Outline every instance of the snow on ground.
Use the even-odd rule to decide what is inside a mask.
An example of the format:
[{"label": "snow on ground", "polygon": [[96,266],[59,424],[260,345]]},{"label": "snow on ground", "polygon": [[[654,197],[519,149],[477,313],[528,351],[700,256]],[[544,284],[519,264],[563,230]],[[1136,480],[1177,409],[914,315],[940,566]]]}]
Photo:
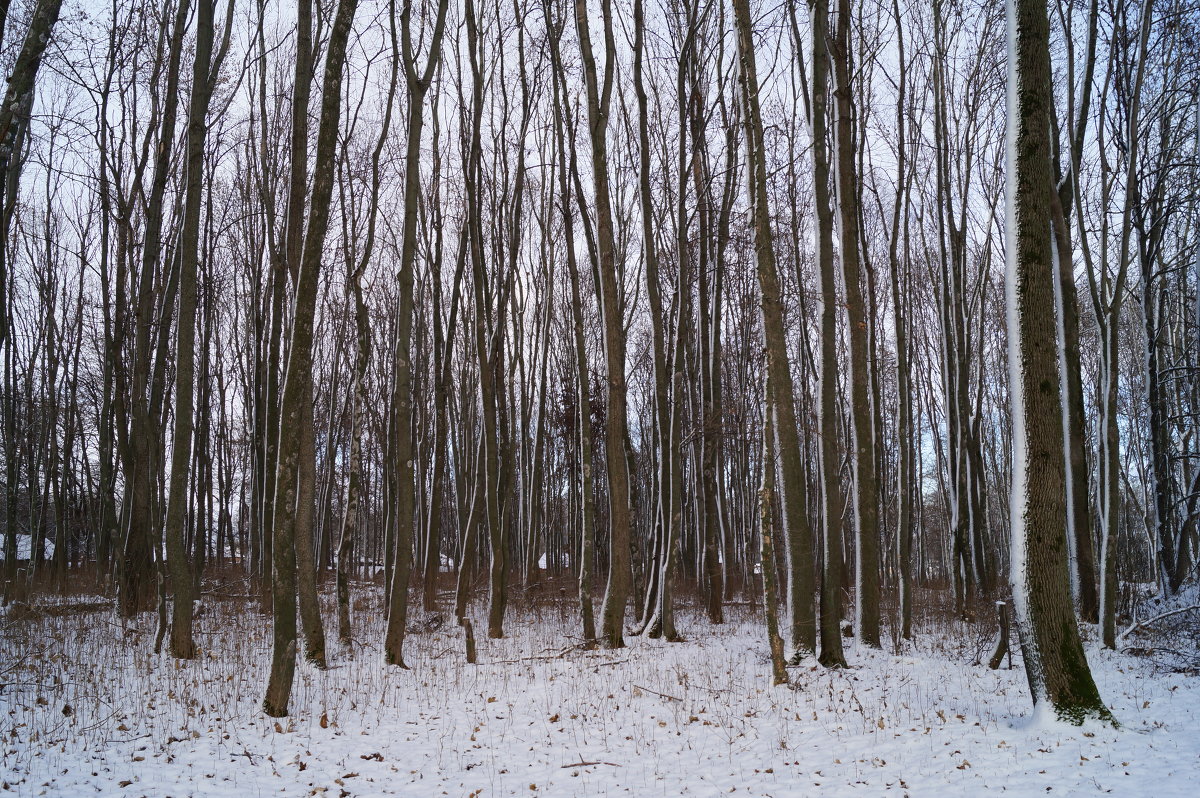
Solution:
[{"label": "snow on ground", "polygon": [[573,604],[549,605],[510,616],[506,640],[479,639],[479,664],[465,664],[460,630],[450,625],[408,638],[406,671],[382,665],[378,598],[357,599],[360,640],[350,652],[331,651],[333,667],[323,672],[299,665],[290,719],[267,719],[260,710],[269,659],[269,622],[244,601],[211,603],[197,622],[203,658],[187,664],[152,654],[153,617],[145,616],[137,628],[123,626],[109,611],[48,612],[38,619],[0,618],[0,789],[20,795],[223,796],[715,796],[1071,794],[1194,796],[1200,771],[1200,680],[1163,670],[1147,659],[1088,648],[1101,692],[1123,725],[1121,729],[1033,724],[1024,672],[971,664],[986,642],[986,630],[957,627],[950,635],[927,633],[903,655],[849,648],[850,670],[829,671],[814,665],[793,670],[794,688],[771,688],[761,622],[742,607],[731,607],[732,621],[717,628],[682,610],[679,624],[690,641],[676,645],[628,636],[628,649],[611,651],[576,650]]}]

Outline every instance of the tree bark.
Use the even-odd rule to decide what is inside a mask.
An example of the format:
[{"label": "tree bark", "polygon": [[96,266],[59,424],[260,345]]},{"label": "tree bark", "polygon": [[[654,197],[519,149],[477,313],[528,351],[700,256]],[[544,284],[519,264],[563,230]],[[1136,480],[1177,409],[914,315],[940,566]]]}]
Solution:
[{"label": "tree bark", "polygon": [[813,600],[814,577],[812,532],[808,522],[805,477],[797,426],[792,377],[788,357],[779,278],[773,242],[767,192],[767,167],[753,39],[753,24],[748,0],[734,0],[734,13],[741,70],[740,75],[748,155],[748,190],[751,197],[754,245],[761,299],[761,314],[765,340],[767,375],[771,389],[766,411],[772,415],[775,453],[777,458],[787,553],[791,659],[797,661],[816,652],[816,627]]},{"label": "tree bark", "polygon": [[184,540],[188,479],[192,456],[196,316],[197,310],[197,273],[199,253],[206,120],[211,92],[210,72],[214,34],[214,0],[198,0],[197,25],[187,137],[186,178],[183,221],[176,343],[176,401],[171,473],[165,527],[167,561],[174,593],[169,651],[177,658],[192,659],[196,654],[192,636],[192,580]]},{"label": "tree bark", "polygon": [[597,76],[597,68],[592,49],[586,0],[575,0],[575,17],[580,43],[586,92],[594,185],[600,297],[603,312],[606,365],[606,455],[609,495],[610,552],[608,580],[601,611],[602,625],[601,635],[608,648],[623,648],[623,623],[629,597],[632,574],[630,556],[631,514],[629,466],[626,454],[627,428],[627,388],[625,370],[625,335],[619,287],[609,183],[606,135],[612,86],[616,69],[611,0],[602,0],[602,14],[604,22],[605,66],[602,86]]},{"label": "tree bark", "polygon": [[[274,611],[273,658],[264,706],[266,714],[276,717],[287,716],[295,665],[296,645],[295,596],[298,534],[311,535],[311,528],[301,528],[298,522],[302,502],[311,507],[313,497],[300,480],[301,441],[296,433],[306,421],[311,424],[312,355],[316,298],[323,247],[328,225],[341,114],[341,87],[347,47],[357,0],[339,0],[327,48],[314,174],[302,252],[297,277],[290,349],[281,402],[279,446],[276,483],[273,575]],[[301,15],[307,15],[307,0],[300,0]],[[306,79],[302,72],[303,65],[298,58],[297,78]]]},{"label": "tree bark", "polygon": [[403,645],[407,622],[409,577],[411,572],[416,488],[412,431],[412,416],[415,410],[412,382],[412,333],[414,313],[414,279],[418,206],[420,201],[420,147],[424,118],[424,99],[439,58],[448,0],[439,0],[426,68],[419,74],[415,65],[412,41],[411,4],[405,3],[400,17],[401,55],[409,97],[408,138],[406,149],[402,239],[398,275],[399,296],[396,346],[393,365],[394,379],[392,408],[394,425],[392,458],[396,471],[397,495],[391,497],[395,534],[393,553],[394,563],[389,585],[387,626],[384,644],[385,663],[404,667]]},{"label": "tree bark", "polygon": [[1053,229],[1048,223],[1052,188],[1048,137],[1052,104],[1048,21],[1045,0],[1011,0],[1009,6],[1008,237],[1007,279],[1010,391],[1013,418],[1012,537],[1012,575],[1015,610],[1034,706],[1046,702],[1059,719],[1078,724],[1090,717],[1111,721],[1111,715],[1100,698],[1086,660],[1071,600],[1065,528],[1066,494],[1054,291],[1054,262],[1058,257]]}]

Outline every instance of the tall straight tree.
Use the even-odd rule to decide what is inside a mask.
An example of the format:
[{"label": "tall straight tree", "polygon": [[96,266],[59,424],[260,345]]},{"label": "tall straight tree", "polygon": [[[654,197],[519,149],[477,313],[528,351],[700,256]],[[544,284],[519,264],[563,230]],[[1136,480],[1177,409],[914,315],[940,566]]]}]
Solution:
[{"label": "tall straight tree", "polygon": [[[288,538],[294,554],[296,590],[305,642],[305,657],[320,667],[325,665],[324,631],[316,591],[313,549],[313,512],[315,481],[315,450],[313,410],[313,377],[308,374],[299,378],[304,395],[298,404],[301,415],[288,426],[298,445],[295,472],[276,469],[274,501],[277,509],[283,496],[293,514],[282,520],[274,514],[274,534],[282,527],[289,528]],[[291,156],[284,256],[294,289],[293,325],[300,306],[298,301],[306,235],[306,197],[308,170],[308,107],[311,88],[314,55],[311,0],[302,0],[298,10],[295,75],[292,108]],[[300,340],[308,339],[311,351],[313,332],[300,332]],[[282,426],[276,434],[276,445],[282,447]],[[276,466],[284,461],[282,448],[278,448]],[[294,484],[279,482],[282,474],[294,480]],[[283,422],[283,400],[280,396],[280,421]],[[315,324],[315,290],[312,311]],[[293,328],[291,341],[295,343],[297,339]]]},{"label": "tall straight tree", "polygon": [[833,63],[835,109],[836,177],[843,288],[848,319],[852,432],[853,494],[857,549],[855,561],[856,590],[855,625],[861,643],[874,648],[880,647],[879,586],[879,514],[874,433],[872,415],[878,397],[873,397],[866,303],[863,293],[860,263],[860,228],[859,189],[856,167],[850,26],[852,21],[850,0],[837,0],[835,32],[830,52]]},{"label": "tall straight tree", "polygon": [[748,160],[748,190],[751,198],[753,235],[766,353],[767,380],[770,387],[766,411],[774,428],[774,451],[778,466],[787,559],[791,659],[798,660],[816,652],[816,628],[813,596],[814,580],[812,532],[808,521],[805,476],[797,424],[792,376],[788,358],[780,283],[773,241],[767,187],[767,170],[764,128],[760,107],[753,24],[748,0],[734,0],[733,4],[740,65],[740,75]]},{"label": "tall straight tree", "polygon": [[[287,715],[296,658],[296,550],[297,518],[301,503],[311,504],[314,496],[302,493],[299,481],[300,441],[296,431],[311,415],[304,407],[312,393],[313,344],[318,281],[332,195],[340,124],[342,79],[357,0],[339,0],[327,46],[315,163],[308,215],[296,284],[291,341],[281,403],[279,440],[273,538],[273,659],[264,705],[265,714],[278,717]],[[300,0],[300,15],[309,14],[308,0]],[[307,80],[298,67],[297,77]]]},{"label": "tall straight tree", "polygon": [[[146,218],[134,312],[135,336],[127,431],[122,448],[125,462],[125,493],[122,518],[125,537],[120,565],[118,612],[125,618],[151,608],[153,595],[152,572],[154,553],[157,548],[152,538],[157,496],[156,484],[161,465],[159,416],[155,411],[156,342],[152,333],[157,294],[163,293],[159,275],[162,265],[164,201],[171,170],[170,155],[174,142],[178,102],[181,53],[190,5],[189,0],[180,0],[169,37],[161,127],[155,151],[153,176],[145,211]],[[165,293],[170,294],[176,283],[167,277]],[[162,22],[169,26],[170,14]],[[169,296],[163,305],[170,307]]]},{"label": "tall straight tree", "polygon": [[181,232],[176,347],[176,401],[171,470],[164,532],[168,564],[174,596],[169,651],[177,658],[190,659],[196,654],[192,637],[192,580],[184,540],[189,471],[192,455],[195,378],[195,341],[197,306],[197,274],[200,240],[204,159],[208,109],[212,92],[211,72],[214,37],[214,0],[198,0],[196,37],[187,134],[186,172],[183,227]]},{"label": "tall straight tree", "polygon": [[1013,420],[1013,462],[1011,504],[1012,542],[1012,589],[1027,675],[1035,708],[1044,703],[1059,719],[1078,724],[1089,718],[1111,719],[1092,678],[1080,638],[1071,596],[1064,520],[1067,512],[1055,297],[1056,263],[1059,253],[1051,217],[1050,115],[1053,107],[1046,0],[1008,0],[1009,45],[1007,163],[1007,257],[1006,280],[1011,412]]},{"label": "tall straight tree", "polygon": [[397,473],[397,492],[392,498],[395,530],[395,563],[389,588],[389,612],[384,644],[384,659],[389,664],[404,666],[402,651],[407,620],[409,579],[411,570],[416,488],[412,431],[412,415],[415,411],[412,383],[412,349],[414,274],[417,245],[416,236],[420,194],[420,147],[424,118],[424,101],[440,56],[448,0],[439,0],[426,66],[421,72],[417,70],[413,40],[412,4],[406,0],[400,15],[401,56],[408,95],[408,139],[406,147],[403,222],[400,263],[398,273],[399,301],[394,362],[394,381],[392,410],[395,414],[392,456]]},{"label": "tall straight tree", "polygon": [[626,447],[628,433],[625,334],[615,248],[615,240],[608,171],[607,127],[612,90],[616,69],[611,0],[601,0],[604,32],[605,58],[603,80],[599,78],[592,46],[586,0],[575,0],[575,16],[581,51],[586,92],[593,175],[601,302],[603,314],[606,363],[606,456],[609,496],[610,551],[608,580],[601,613],[601,637],[609,648],[623,647],[623,623],[632,580],[630,549],[631,523],[630,478]]},{"label": "tall straight tree", "polygon": [[[485,101],[484,90],[486,81],[483,44],[476,5],[469,0],[465,4],[467,45],[472,81],[471,126],[464,178],[466,196],[469,251],[475,312],[474,341],[479,376],[478,389],[481,424],[479,478],[475,483],[472,515],[475,525],[486,520],[489,546],[489,597],[488,636],[496,638],[503,637],[503,620],[506,598],[507,545],[502,507],[502,462],[501,417],[502,390],[497,384],[504,373],[499,358],[503,335],[504,298],[495,298],[495,319],[489,312],[489,300],[500,291],[489,290],[483,205],[485,200],[483,156],[481,136]],[[500,282],[505,284],[512,275],[502,275]]]},{"label": "tall straight tree", "polygon": [[[1098,472],[1097,489],[1100,550],[1098,613],[1102,639],[1107,647],[1115,649],[1118,594],[1117,551],[1123,500],[1120,430],[1119,386],[1121,366],[1121,317],[1134,255],[1135,220],[1141,153],[1141,97],[1150,38],[1150,17],[1154,2],[1147,0],[1142,7],[1140,30],[1136,36],[1128,28],[1128,15],[1119,18],[1125,34],[1112,36],[1113,60],[1127,64],[1123,70],[1113,70],[1108,79],[1122,82],[1119,95],[1125,99],[1112,110],[1107,90],[1100,95],[1098,113],[1103,123],[1097,125],[1097,146],[1105,176],[1101,184],[1101,206],[1107,209],[1119,185],[1126,197],[1119,215],[1104,213],[1100,219],[1099,252],[1093,253],[1087,236],[1078,236],[1101,345],[1098,380]],[[1125,138],[1123,170],[1109,161],[1109,134]],[[1112,215],[1119,219],[1116,256],[1109,257],[1109,240]],[[1079,229],[1083,229],[1083,207],[1076,201]],[[1069,253],[1059,241],[1059,260]],[[1136,52],[1131,58],[1129,51],[1136,41]]]},{"label": "tall straight tree", "polygon": [[[1073,586],[1076,590],[1080,616],[1087,623],[1098,623],[1099,605],[1087,449],[1087,439],[1080,352],[1080,320],[1074,268],[1059,269],[1060,301],[1060,323],[1065,439],[1064,443],[1067,468],[1068,529],[1074,556]],[[1083,69],[1082,81],[1077,90],[1075,83],[1076,55],[1073,36],[1065,36],[1067,81],[1066,126],[1069,162],[1056,168],[1059,206],[1054,215],[1062,214],[1060,251],[1071,253],[1072,211],[1078,202],[1080,212],[1085,204],[1079,190],[1079,173],[1084,153],[1083,145],[1090,119],[1099,25],[1098,0],[1090,0],[1087,8],[1088,30],[1082,61]],[[1058,16],[1069,24],[1073,19],[1074,6],[1063,8],[1064,0],[1059,0]],[[1073,259],[1060,257],[1060,263],[1071,264]],[[1081,241],[1081,248],[1087,258],[1088,249]],[[1082,228],[1076,228],[1076,233],[1082,240]],[[1056,150],[1056,161],[1062,157]]]},{"label": "tall straight tree", "polygon": [[912,179],[912,169],[908,159],[905,121],[908,113],[908,66],[905,54],[903,21],[899,0],[893,0],[893,16],[897,29],[898,89],[896,120],[896,190],[889,243],[889,257],[896,358],[895,372],[897,397],[896,549],[900,630],[899,638],[912,639],[913,589],[912,548],[914,532],[914,431],[909,323],[910,310],[903,301],[909,284],[908,231],[908,200]]},{"label": "tall straight tree", "polygon": [[[810,4],[812,78],[810,87],[811,97],[809,109],[813,164],[813,191],[817,221],[815,258],[820,276],[820,332],[818,425],[823,565],[820,593],[820,662],[828,667],[845,666],[840,624],[843,558],[842,553],[842,523],[844,499],[841,484],[840,414],[838,406],[837,317],[837,278],[833,254],[833,215],[829,188],[830,184],[827,116],[829,75],[828,24],[828,0],[813,0]],[[799,42],[794,5],[789,11],[795,41]]]},{"label": "tall straight tree", "polygon": [[[632,77],[638,112],[638,189],[641,214],[641,235],[653,358],[653,381],[654,437],[657,471],[650,481],[652,487],[650,501],[654,508],[652,529],[656,541],[661,541],[669,522],[667,508],[670,477],[668,376],[666,356],[663,303],[654,222],[654,196],[652,186],[649,102],[644,79],[645,47],[645,23],[644,0],[634,0],[632,12],[634,27]],[[656,615],[661,616],[661,603],[658,596],[660,579],[667,568],[655,566],[648,576],[647,602],[643,620],[653,634]]]},{"label": "tall straight tree", "polygon": [[[568,111],[566,82],[561,61],[559,42],[566,23],[565,17],[552,17],[552,0],[543,0],[551,28],[550,49],[553,73],[554,129],[557,159],[558,198],[562,219],[563,246],[570,286],[572,321],[572,336],[578,431],[577,439],[579,466],[578,478],[580,539],[579,543],[578,594],[582,632],[585,645],[593,647],[597,644],[592,587],[595,552],[595,508],[592,472],[593,459],[593,444],[591,424],[590,382],[581,286],[575,239],[570,170],[568,164],[568,129],[565,121]],[[639,0],[635,10],[635,26],[639,18],[640,4]]]},{"label": "tall straight tree", "polygon": [[358,260],[348,262],[347,289],[353,300],[355,328],[355,351],[349,400],[350,434],[348,472],[343,518],[339,536],[336,583],[339,641],[347,646],[353,639],[351,624],[349,579],[352,567],[354,532],[357,523],[362,481],[362,440],[366,423],[366,383],[371,354],[371,332],[369,310],[363,295],[362,278],[370,262],[375,246],[381,178],[381,159],[390,134],[394,103],[398,80],[400,55],[395,21],[394,0],[389,1],[389,30],[391,42],[391,61],[383,118],[371,157],[370,186],[366,204],[366,235]]},{"label": "tall straight tree", "polygon": [[[17,551],[17,446],[15,376],[12,366],[12,316],[8,262],[11,211],[8,207],[10,197],[16,198],[19,175],[18,135],[28,124],[28,111],[41,61],[59,17],[62,0],[41,0],[34,10],[24,42],[10,73],[0,110],[0,350],[5,358],[2,402],[3,406],[5,472],[4,525],[5,583],[12,586],[16,575]],[[7,17],[8,1],[4,0],[4,15],[0,20],[0,36]]]}]

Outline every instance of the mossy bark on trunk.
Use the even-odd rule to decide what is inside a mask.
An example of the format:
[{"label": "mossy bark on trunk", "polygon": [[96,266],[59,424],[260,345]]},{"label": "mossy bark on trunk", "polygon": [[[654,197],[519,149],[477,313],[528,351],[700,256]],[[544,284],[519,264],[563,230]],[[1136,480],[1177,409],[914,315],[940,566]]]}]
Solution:
[{"label": "mossy bark on trunk", "polygon": [[1014,605],[1033,703],[1047,702],[1058,718],[1075,724],[1091,718],[1113,720],[1100,697],[1087,664],[1071,598],[1065,518],[1067,510],[1054,280],[1057,251],[1050,219],[1052,189],[1049,144],[1052,102],[1048,20],[1045,0],[1010,0],[1008,175],[1008,258],[1006,284],[1008,304],[1010,391],[1013,417],[1012,552]]}]

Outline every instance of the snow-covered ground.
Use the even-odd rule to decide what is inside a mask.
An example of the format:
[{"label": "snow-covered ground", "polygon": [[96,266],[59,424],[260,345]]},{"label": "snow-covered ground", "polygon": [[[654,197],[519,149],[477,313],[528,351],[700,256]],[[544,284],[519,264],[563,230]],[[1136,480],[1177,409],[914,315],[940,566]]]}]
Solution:
[{"label": "snow-covered ground", "polygon": [[1200,679],[1156,666],[1152,658],[1087,649],[1098,683],[1123,728],[1033,724],[1024,672],[971,664],[987,644],[984,626],[925,633],[902,655],[848,648],[852,669],[832,672],[815,665],[792,669],[792,688],[771,688],[761,623],[743,607],[731,607],[732,621],[717,628],[682,610],[679,623],[689,642],[674,644],[629,637],[627,650],[589,651],[574,648],[574,606],[569,602],[513,614],[504,640],[479,639],[479,664],[465,663],[460,630],[451,626],[410,636],[405,653],[410,671],[386,667],[382,662],[377,598],[357,599],[360,640],[352,652],[332,651],[332,668],[323,672],[299,665],[290,719],[267,719],[260,709],[269,658],[269,622],[246,603],[214,602],[197,621],[202,658],[187,664],[152,654],[153,618],[146,616],[138,628],[121,626],[110,611],[52,612],[35,619],[0,618],[0,782],[17,795],[239,796],[613,796],[972,795],[989,792],[1017,795],[1112,794],[1194,797],[1200,777]]}]

